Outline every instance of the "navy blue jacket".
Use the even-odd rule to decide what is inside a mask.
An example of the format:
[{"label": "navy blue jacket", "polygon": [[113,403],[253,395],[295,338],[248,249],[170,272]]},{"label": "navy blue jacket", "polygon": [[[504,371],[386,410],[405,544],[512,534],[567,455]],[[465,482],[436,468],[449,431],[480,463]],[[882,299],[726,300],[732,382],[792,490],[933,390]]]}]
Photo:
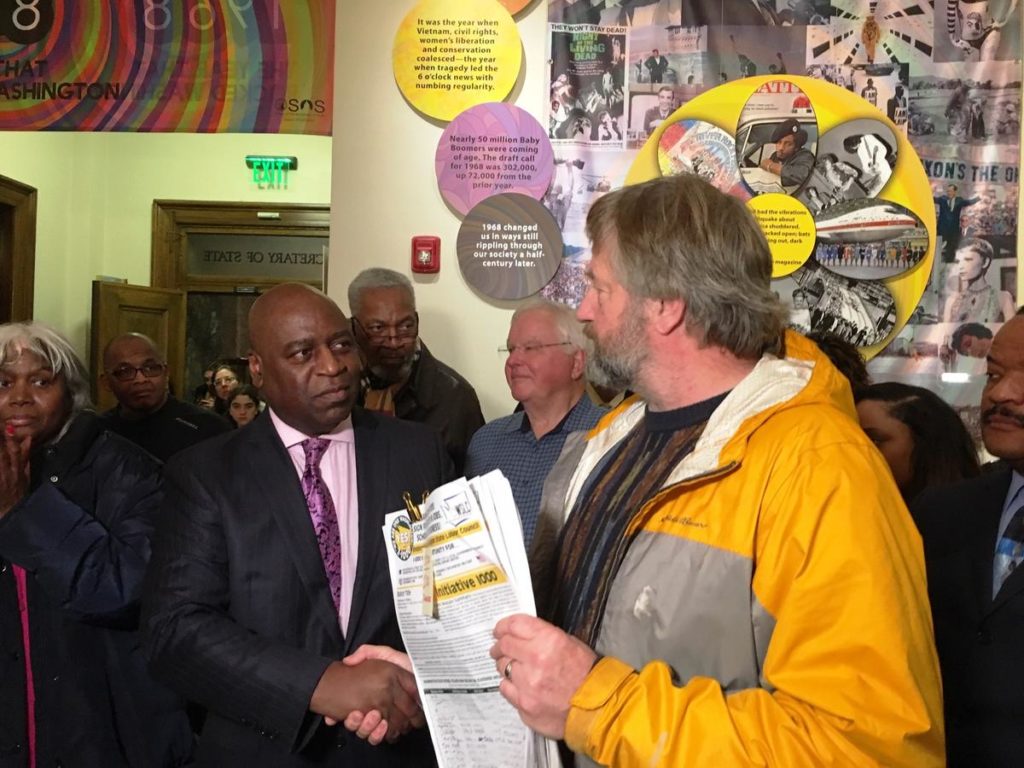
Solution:
[{"label": "navy blue jacket", "polygon": [[61,440],[32,454],[32,477],[29,494],[0,522],[0,768],[28,766],[23,642],[12,563],[26,569],[32,668],[36,699],[37,765],[162,767],[184,764],[192,748],[192,736],[181,700],[148,676],[137,630],[141,585],[150,554],[150,539],[162,494],[159,463],[126,440],[104,430],[98,418],[88,411],[76,417]]}]

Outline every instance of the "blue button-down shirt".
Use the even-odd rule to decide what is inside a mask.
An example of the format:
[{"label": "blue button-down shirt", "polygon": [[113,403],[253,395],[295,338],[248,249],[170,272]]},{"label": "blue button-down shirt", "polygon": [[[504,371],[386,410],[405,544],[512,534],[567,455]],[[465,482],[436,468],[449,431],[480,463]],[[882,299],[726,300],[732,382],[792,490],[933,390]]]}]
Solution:
[{"label": "blue button-down shirt", "polygon": [[529,421],[524,412],[517,412],[488,423],[474,434],[468,450],[465,476],[472,477],[484,474],[495,469],[500,469],[508,480],[522,521],[525,544],[529,548],[538,517],[543,485],[547,475],[559,456],[568,433],[592,428],[606,411],[596,405],[584,394],[557,426],[538,440],[532,432]]}]

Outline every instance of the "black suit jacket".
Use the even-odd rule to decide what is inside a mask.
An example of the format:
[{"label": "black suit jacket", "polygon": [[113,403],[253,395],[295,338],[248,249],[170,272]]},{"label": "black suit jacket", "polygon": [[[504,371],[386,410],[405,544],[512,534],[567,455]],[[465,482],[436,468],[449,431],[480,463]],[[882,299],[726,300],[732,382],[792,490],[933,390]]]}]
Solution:
[{"label": "black suit jacket", "polygon": [[409,490],[415,498],[449,479],[451,463],[437,435],[430,428],[357,410],[353,412],[359,506],[359,554],[347,637],[342,635],[297,473],[269,417],[259,419],[242,429],[205,442],[173,458],[166,468],[165,524],[158,533],[148,576],[143,619],[147,651],[153,671],[171,687],[210,710],[197,750],[200,764],[270,766],[328,765],[369,767],[433,765],[433,753],[425,730],[407,736],[394,745],[369,746],[340,727],[328,728],[307,709],[312,693],[327,666],[366,643],[403,647],[394,612],[382,528],[384,515],[404,507],[402,493]]},{"label": "black suit jacket", "polygon": [[998,525],[1012,473],[1006,469],[954,485],[925,492],[913,504],[913,513],[923,537],[937,647],[942,671],[946,717],[948,766],[995,767],[1020,765],[1024,751],[1024,567],[1011,574],[993,600],[992,593],[992,570]]}]

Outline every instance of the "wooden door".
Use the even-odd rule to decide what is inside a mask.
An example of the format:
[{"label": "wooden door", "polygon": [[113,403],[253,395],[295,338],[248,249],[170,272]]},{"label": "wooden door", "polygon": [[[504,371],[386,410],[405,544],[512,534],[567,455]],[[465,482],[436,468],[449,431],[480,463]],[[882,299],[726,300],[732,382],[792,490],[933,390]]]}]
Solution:
[{"label": "wooden door", "polygon": [[[202,382],[202,372],[216,359],[244,357],[248,349],[247,310],[259,294],[283,282],[302,282],[325,290],[330,220],[330,206],[313,204],[230,203],[205,201],[153,200],[151,280],[155,287],[186,291],[186,379],[190,386]],[[319,254],[320,258],[297,270],[291,257]]]},{"label": "wooden door", "polygon": [[100,413],[116,405],[113,395],[100,385],[100,375],[103,371],[102,352],[109,341],[121,334],[135,332],[149,336],[166,355],[172,391],[187,400],[189,387],[185,377],[185,350],[186,328],[185,291],[145,287],[99,281],[93,281],[92,328],[90,362],[94,400]]},{"label": "wooden door", "polygon": [[0,322],[30,320],[33,316],[33,307],[37,193],[35,189],[0,175]]}]

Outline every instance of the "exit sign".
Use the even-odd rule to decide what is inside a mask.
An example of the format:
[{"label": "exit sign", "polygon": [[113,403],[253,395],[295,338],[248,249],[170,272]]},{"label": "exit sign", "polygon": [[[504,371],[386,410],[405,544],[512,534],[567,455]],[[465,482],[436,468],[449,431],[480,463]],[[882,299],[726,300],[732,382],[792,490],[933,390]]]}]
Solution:
[{"label": "exit sign", "polygon": [[272,188],[287,187],[288,173],[297,169],[298,164],[296,156],[281,156],[249,155],[244,158],[246,166],[252,170],[252,181],[261,188],[268,187]]}]

